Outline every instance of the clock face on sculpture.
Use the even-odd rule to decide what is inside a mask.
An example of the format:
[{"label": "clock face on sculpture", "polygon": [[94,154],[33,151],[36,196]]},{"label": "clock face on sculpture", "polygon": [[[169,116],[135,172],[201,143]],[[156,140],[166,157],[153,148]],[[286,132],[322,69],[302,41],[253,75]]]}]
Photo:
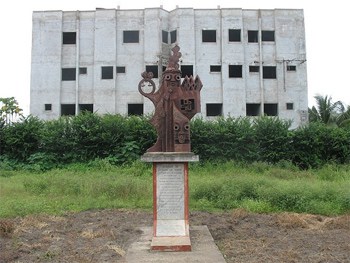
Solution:
[{"label": "clock face on sculpture", "polygon": [[152,79],[153,74],[149,72],[144,72],[140,75],[144,78],[139,83],[138,88],[140,93],[151,100],[155,107],[155,113],[151,120],[152,125],[155,127],[158,135],[157,142],[146,151],[151,152],[190,152],[190,121],[193,116],[200,111],[200,92],[203,85],[199,77],[186,76],[181,84],[181,72],[179,69],[179,59],[181,56],[180,49],[177,45],[172,49],[173,53],[168,60],[168,65],[166,69],[163,73],[162,81],[158,90],[156,90],[156,86]]}]

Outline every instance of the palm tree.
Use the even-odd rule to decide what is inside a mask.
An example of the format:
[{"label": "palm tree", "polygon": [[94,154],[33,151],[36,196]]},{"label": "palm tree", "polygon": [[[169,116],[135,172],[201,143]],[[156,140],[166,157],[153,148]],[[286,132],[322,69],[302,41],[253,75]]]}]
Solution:
[{"label": "palm tree", "polygon": [[316,101],[317,107],[313,106],[312,108],[308,110],[309,116],[309,120],[310,122],[314,122],[318,121],[323,123],[327,125],[337,125],[338,123],[338,119],[343,115],[345,111],[345,107],[341,101],[332,102],[332,97],[326,95],[325,97],[324,97],[320,95],[317,95],[314,97]]},{"label": "palm tree", "polygon": [[342,112],[337,119],[337,125],[340,127],[349,127],[350,129],[350,106],[347,106],[347,109]]}]

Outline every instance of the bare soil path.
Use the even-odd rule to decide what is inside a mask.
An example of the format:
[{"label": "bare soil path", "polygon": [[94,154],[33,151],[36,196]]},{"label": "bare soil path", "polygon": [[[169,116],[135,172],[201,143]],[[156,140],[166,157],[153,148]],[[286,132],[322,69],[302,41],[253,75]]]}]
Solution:
[{"label": "bare soil path", "polygon": [[[228,262],[323,262],[339,262],[346,263],[350,262],[350,215],[335,217],[287,213],[277,214],[259,214],[249,213],[244,210],[235,210],[224,213],[192,212],[190,216],[190,225],[207,225],[217,245]],[[130,244],[138,239],[141,234],[140,226],[152,226],[152,213],[143,211],[113,209],[115,210],[99,210],[71,213],[61,216],[38,215],[12,219],[0,219],[0,262],[70,262],[123,262],[127,250]]]}]

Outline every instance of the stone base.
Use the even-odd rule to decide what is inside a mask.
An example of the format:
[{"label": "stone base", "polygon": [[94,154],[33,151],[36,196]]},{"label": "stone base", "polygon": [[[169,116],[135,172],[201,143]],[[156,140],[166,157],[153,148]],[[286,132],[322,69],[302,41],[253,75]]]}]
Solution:
[{"label": "stone base", "polygon": [[151,250],[156,251],[163,251],[176,252],[191,251],[191,244],[190,237],[188,236],[176,236],[172,237],[153,237],[152,239],[151,246]]}]

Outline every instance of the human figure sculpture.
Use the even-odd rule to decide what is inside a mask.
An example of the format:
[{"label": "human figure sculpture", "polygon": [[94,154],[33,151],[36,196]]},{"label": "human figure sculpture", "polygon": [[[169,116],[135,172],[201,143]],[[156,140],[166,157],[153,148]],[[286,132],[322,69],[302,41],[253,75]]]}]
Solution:
[{"label": "human figure sculpture", "polygon": [[[156,143],[146,152],[191,152],[190,141],[190,121],[194,115],[200,111],[200,91],[203,85],[199,77],[194,78],[186,76],[181,84],[181,73],[178,62],[181,55],[179,46],[176,45],[172,50],[173,54],[171,55],[166,69],[163,73],[162,80],[159,88],[156,92],[155,84],[152,79],[153,74],[149,72],[144,72],[140,75],[143,77],[138,86],[139,92],[144,96],[150,99],[153,103],[155,107],[155,113],[151,120],[152,125],[155,127],[158,137]],[[150,93],[145,91],[146,86],[151,87]]]}]

